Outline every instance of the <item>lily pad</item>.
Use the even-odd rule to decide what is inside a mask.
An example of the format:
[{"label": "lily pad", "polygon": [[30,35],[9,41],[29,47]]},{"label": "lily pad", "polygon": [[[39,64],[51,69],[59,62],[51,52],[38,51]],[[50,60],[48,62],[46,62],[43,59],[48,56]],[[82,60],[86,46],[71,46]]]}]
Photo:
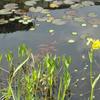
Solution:
[{"label": "lily pad", "polygon": [[84,7],[82,4],[74,4],[73,6],[72,4],[70,8],[74,9],[78,9]]},{"label": "lily pad", "polygon": [[74,21],[82,23],[86,22],[85,21],[84,17],[76,17],[75,16]]},{"label": "lily pad", "polygon": [[14,13],[20,15],[25,15],[26,13],[24,10],[20,9],[17,10],[16,9]]},{"label": "lily pad", "polygon": [[26,1],[23,3],[27,6],[32,6],[36,4],[36,1],[30,0],[31,1]]},{"label": "lily pad", "polygon": [[62,19],[54,19],[52,22],[53,24],[58,25],[62,25],[66,24],[66,21]]},{"label": "lily pad", "polygon": [[7,24],[8,22],[8,20],[2,19],[0,19],[0,25]]},{"label": "lily pad", "polygon": [[92,12],[87,15],[90,17],[97,17],[96,13]]},{"label": "lily pad", "polygon": [[13,18],[10,18],[9,21],[15,21],[17,19]]},{"label": "lily pad", "polygon": [[3,8],[8,9],[17,9],[18,8],[18,4],[14,3],[9,3],[3,6],[5,7]]},{"label": "lily pad", "polygon": [[63,0],[64,4],[69,4],[70,5],[76,3],[74,1],[70,0],[64,0],[64,2]]},{"label": "lily pad", "polygon": [[82,5],[85,6],[93,6],[94,4],[94,2],[92,1],[82,1]]},{"label": "lily pad", "polygon": [[45,9],[44,8],[41,12],[41,13],[46,14],[50,13],[49,12],[49,10]]},{"label": "lily pad", "polygon": [[0,11],[0,15],[7,15],[12,14],[11,10],[10,12],[9,9],[1,9]]},{"label": "lily pad", "polygon": [[46,17],[39,17],[35,18],[38,19],[36,20],[42,22],[47,21],[48,18]]}]

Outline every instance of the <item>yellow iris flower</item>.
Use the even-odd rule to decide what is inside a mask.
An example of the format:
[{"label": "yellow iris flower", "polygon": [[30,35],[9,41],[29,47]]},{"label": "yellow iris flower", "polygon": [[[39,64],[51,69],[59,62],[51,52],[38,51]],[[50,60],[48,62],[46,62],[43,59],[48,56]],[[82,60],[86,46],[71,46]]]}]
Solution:
[{"label": "yellow iris flower", "polygon": [[95,50],[100,49],[100,40],[99,39],[95,40],[91,38],[87,38],[88,42],[87,43],[88,46],[91,42],[91,49]]}]

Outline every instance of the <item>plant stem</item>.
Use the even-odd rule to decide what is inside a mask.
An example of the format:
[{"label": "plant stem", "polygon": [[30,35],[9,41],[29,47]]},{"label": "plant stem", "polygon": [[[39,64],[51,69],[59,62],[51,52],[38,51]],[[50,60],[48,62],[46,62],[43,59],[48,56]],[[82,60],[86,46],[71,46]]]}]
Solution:
[{"label": "plant stem", "polygon": [[91,88],[90,100],[93,100],[94,88]]},{"label": "plant stem", "polygon": [[91,87],[93,82],[92,76],[93,72],[92,71],[92,63],[90,61],[90,81]]},{"label": "plant stem", "polygon": [[62,78],[60,78],[60,83],[58,93],[58,100],[60,100],[61,91],[62,83]]}]

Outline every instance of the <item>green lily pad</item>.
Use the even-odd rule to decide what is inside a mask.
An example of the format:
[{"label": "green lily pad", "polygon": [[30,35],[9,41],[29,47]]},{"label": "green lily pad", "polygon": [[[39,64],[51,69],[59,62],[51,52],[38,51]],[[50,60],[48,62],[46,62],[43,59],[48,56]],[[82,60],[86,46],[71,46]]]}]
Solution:
[{"label": "green lily pad", "polygon": [[90,17],[97,17],[96,13],[92,12],[87,15]]},{"label": "green lily pad", "polygon": [[61,19],[54,19],[52,22],[53,24],[58,25],[62,25],[66,24],[66,21]]}]

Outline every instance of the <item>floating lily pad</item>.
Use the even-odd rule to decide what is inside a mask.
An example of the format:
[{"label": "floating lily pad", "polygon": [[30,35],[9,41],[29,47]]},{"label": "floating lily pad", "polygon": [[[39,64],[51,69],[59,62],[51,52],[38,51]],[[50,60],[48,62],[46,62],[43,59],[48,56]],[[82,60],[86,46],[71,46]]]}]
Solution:
[{"label": "floating lily pad", "polygon": [[17,19],[13,18],[10,18],[9,21],[15,21]]},{"label": "floating lily pad", "polygon": [[40,12],[44,9],[41,7],[37,7],[35,10],[35,12]]},{"label": "floating lily pad", "polygon": [[20,16],[15,16],[14,18],[17,20],[21,18]]},{"label": "floating lily pad", "polygon": [[25,15],[26,13],[24,10],[20,9],[17,10],[16,9],[14,13],[20,15]]},{"label": "floating lily pad", "polygon": [[78,9],[84,7],[82,4],[75,4],[70,6],[72,7],[70,8],[74,9]]},{"label": "floating lily pad", "polygon": [[75,16],[74,21],[82,23],[86,22],[84,21],[86,20],[82,17],[76,17]]},{"label": "floating lily pad", "polygon": [[36,4],[36,1],[32,0],[28,1],[26,1],[23,3],[27,6],[32,6]]},{"label": "floating lily pad", "polygon": [[64,2],[63,0],[64,4],[70,4],[68,5],[74,4],[74,1],[70,0],[64,0]]},{"label": "floating lily pad", "polygon": [[48,18],[46,17],[37,17],[37,19],[36,17],[37,21],[44,22],[42,21],[47,21]]},{"label": "floating lily pad", "polygon": [[94,4],[94,2],[92,1],[82,1],[82,5],[85,6],[93,6]]},{"label": "floating lily pad", "polygon": [[90,17],[97,17],[96,13],[92,12],[87,15]]},{"label": "floating lily pad", "polygon": [[2,19],[0,19],[0,25],[7,24],[8,22],[8,20]]},{"label": "floating lily pad", "polygon": [[18,8],[18,4],[14,3],[9,3],[3,6],[5,7],[3,8],[8,9],[17,9]]},{"label": "floating lily pad", "polygon": [[35,8],[34,7],[30,7],[29,10],[30,12],[34,12],[35,10]]},{"label": "floating lily pad", "polygon": [[13,13],[8,9],[1,9],[0,11],[0,15],[8,15]]},{"label": "floating lily pad", "polygon": [[53,24],[58,25],[62,25],[66,24],[66,21],[61,19],[54,19],[52,22]]},{"label": "floating lily pad", "polygon": [[46,14],[50,13],[49,12],[49,10],[45,9],[44,8],[41,12],[41,13]]}]

